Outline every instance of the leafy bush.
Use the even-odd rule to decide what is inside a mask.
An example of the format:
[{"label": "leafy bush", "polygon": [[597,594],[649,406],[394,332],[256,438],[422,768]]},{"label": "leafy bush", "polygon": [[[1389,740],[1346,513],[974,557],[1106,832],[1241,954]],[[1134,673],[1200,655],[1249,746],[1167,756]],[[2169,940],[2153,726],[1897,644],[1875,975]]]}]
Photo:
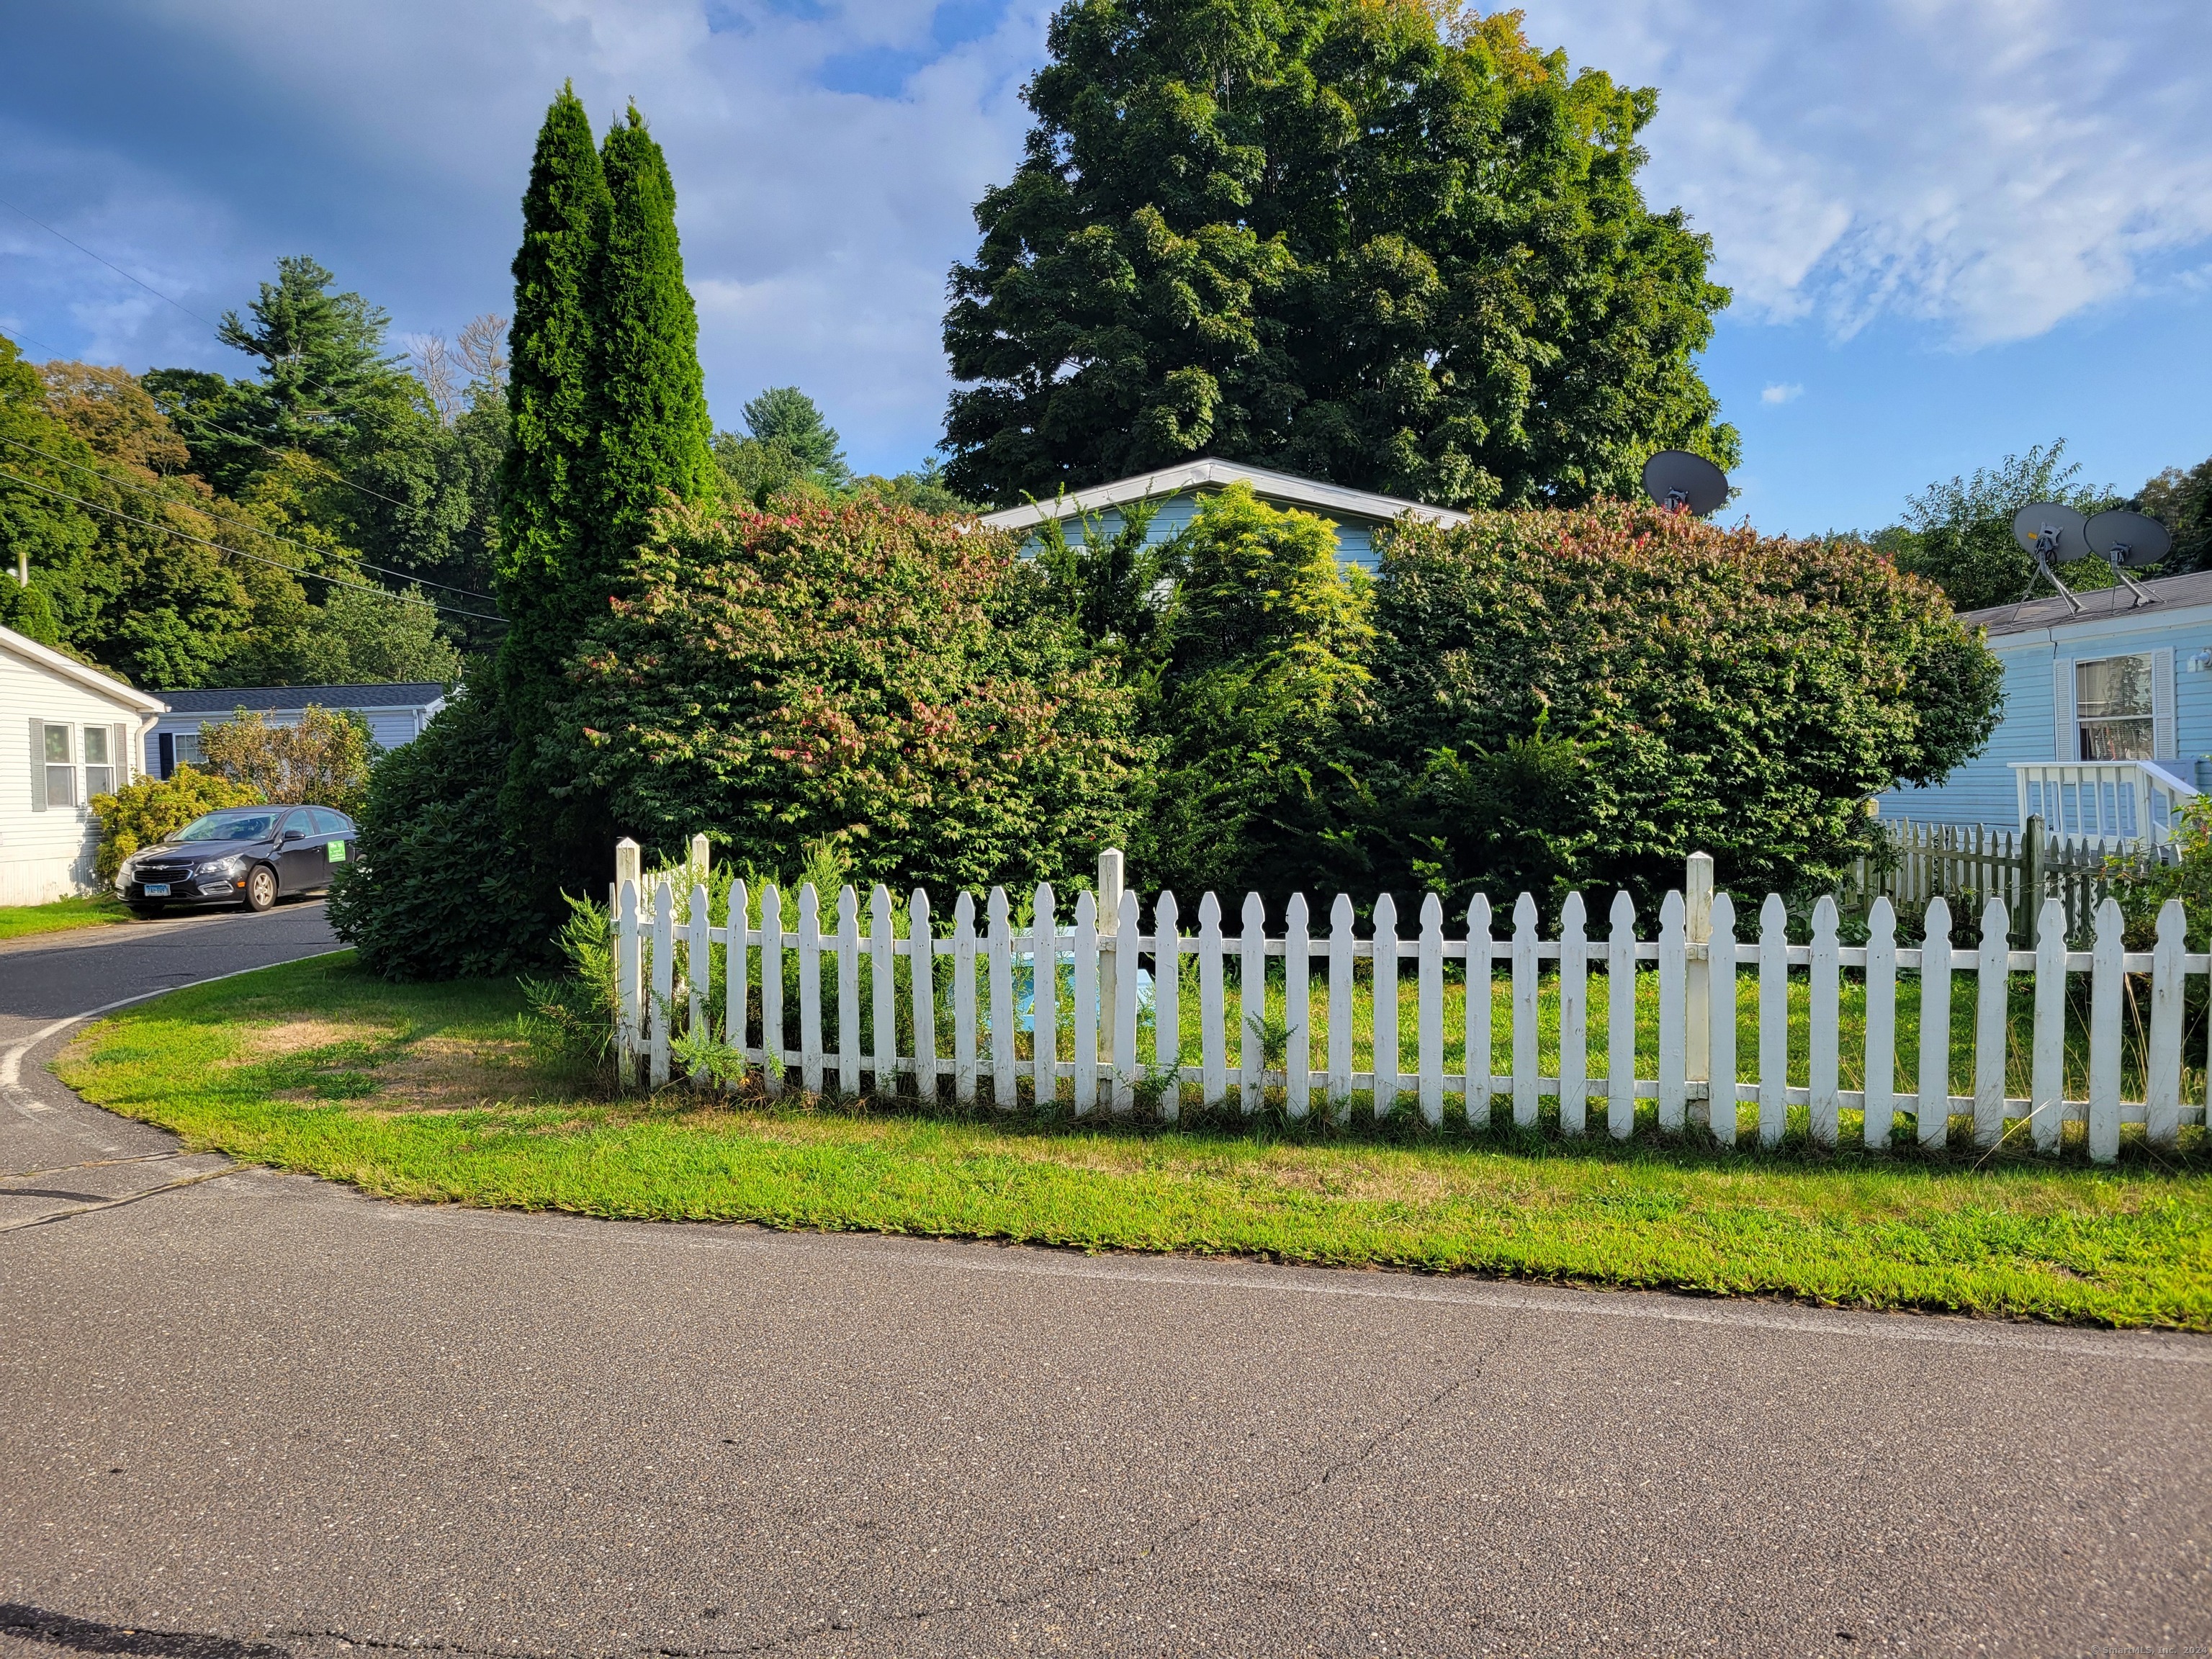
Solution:
[{"label": "leafy bush", "polygon": [[1302,884],[1325,861],[1331,835],[1332,765],[1344,723],[1358,707],[1367,677],[1360,660],[1370,643],[1371,585],[1364,572],[1340,565],[1332,526],[1310,514],[1268,507],[1241,484],[1206,499],[1178,542],[1184,574],[1165,624],[1170,643],[1151,712],[1164,754],[1153,811],[1136,850],[1144,878],[1194,895],[1203,890],[1279,893]]},{"label": "leafy bush", "polygon": [[570,915],[555,941],[566,971],[556,977],[524,977],[520,983],[526,1005],[520,1027],[533,1051],[568,1082],[605,1088],[614,1079],[614,1030],[619,1010],[609,912],[604,905],[570,896]]},{"label": "leafy bush", "polygon": [[2000,669],[1981,641],[1954,621],[1942,595],[1856,541],[1768,538],[1620,502],[1583,511],[1487,514],[1450,532],[1413,526],[1394,532],[1378,587],[1371,722],[1362,728],[1348,816],[1379,885],[1433,884],[1449,892],[1622,884],[1647,892],[1673,882],[1687,852],[1711,850],[1724,881],[1785,889],[1832,877],[1869,836],[1863,800],[1898,781],[1933,781],[1983,746],[2001,713]]},{"label": "leafy bush", "polygon": [[1042,574],[1016,561],[1010,538],[879,500],[798,507],[785,514],[670,508],[640,556],[636,599],[617,601],[574,664],[562,722],[573,738],[580,787],[605,792],[617,819],[647,845],[671,848],[703,830],[738,863],[788,868],[814,841],[840,848],[860,878],[948,890],[1029,882],[1089,867],[1098,847],[1121,842],[1141,805],[1144,752],[1134,730],[1135,703],[1063,613],[1044,601]]},{"label": "leafy bush", "polygon": [[200,737],[202,754],[209,769],[220,777],[258,790],[258,799],[281,803],[313,803],[357,814],[363,800],[376,748],[367,721],[358,714],[309,705],[295,726],[269,726],[262,714],[239,708],[230,720],[202,724]]},{"label": "leafy bush", "polygon": [[507,975],[543,962],[550,945],[540,913],[523,902],[523,862],[503,836],[496,809],[512,740],[488,687],[471,677],[416,738],[382,757],[370,775],[353,854],[334,875],[328,914],[338,936],[359,950],[363,965],[394,981]]},{"label": "leafy bush", "polygon": [[95,869],[101,880],[112,882],[125,860],[143,848],[159,844],[204,813],[226,807],[261,803],[267,798],[254,785],[240,783],[184,765],[166,780],[144,776],[113,793],[93,795],[88,805],[100,824],[101,838],[95,859]]}]

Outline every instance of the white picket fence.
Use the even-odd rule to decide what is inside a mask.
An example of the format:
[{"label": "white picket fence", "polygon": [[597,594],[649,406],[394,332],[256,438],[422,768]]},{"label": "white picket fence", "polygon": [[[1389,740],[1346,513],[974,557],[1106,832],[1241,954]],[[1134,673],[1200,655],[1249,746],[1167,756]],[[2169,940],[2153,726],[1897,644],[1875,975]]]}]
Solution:
[{"label": "white picket fence", "polygon": [[[1835,902],[1819,901],[1808,946],[1787,942],[1783,901],[1766,897],[1753,939],[1740,939],[1731,897],[1711,894],[1709,925],[1674,890],[1660,906],[1656,938],[1640,939],[1631,896],[1615,895],[1606,935],[1592,939],[1582,896],[1564,902],[1556,938],[1541,939],[1536,902],[1522,894],[1502,939],[1486,897],[1469,903],[1462,938],[1447,938],[1442,902],[1427,895],[1406,938],[1391,895],[1379,896],[1363,938],[1349,897],[1336,896],[1321,934],[1303,895],[1293,897],[1273,934],[1260,896],[1248,895],[1233,938],[1211,892],[1199,902],[1196,933],[1184,933],[1176,896],[1158,894],[1147,922],[1133,891],[1103,920],[1091,892],[1078,894],[1068,927],[1049,884],[1035,889],[1032,925],[1017,931],[1004,889],[990,891],[979,932],[974,896],[959,894],[945,934],[924,890],[908,899],[909,938],[896,936],[890,893],[842,889],[828,917],[815,888],[758,893],[763,926],[746,926],[752,895],[733,884],[727,927],[711,927],[703,882],[682,896],[667,878],[619,883],[613,929],[623,1075],[666,1085],[678,1031],[709,1031],[743,1058],[769,1095],[805,1091],[912,1091],[1012,1108],[1025,1079],[1035,1100],[1057,1100],[1066,1080],[1074,1113],[1131,1113],[1144,1091],[1174,1121],[1190,1087],[1209,1106],[1235,1098],[1249,1115],[1277,1087],[1292,1119],[1322,1104],[1342,1120],[1362,1093],[1379,1117],[1410,1093],[1431,1126],[1456,1096],[1471,1123],[1487,1125],[1493,1102],[1509,1102],[1516,1124],[1534,1126],[1548,1096],[1565,1135],[1585,1133],[1594,1101],[1614,1138],[1632,1133],[1638,1100],[1654,1099],[1662,1131],[1702,1123],[1723,1144],[1738,1141],[1742,1106],[1755,1104],[1759,1144],[1779,1142],[1791,1107],[1806,1108],[1814,1142],[1836,1146],[1844,1111],[1861,1112],[1867,1146],[1887,1147],[1897,1113],[1914,1113],[1920,1143],[1942,1146],[1955,1116],[1970,1119],[1974,1145],[1993,1146],[2023,1121],[2037,1149],[2056,1150],[2063,1121],[2084,1120],[2092,1158],[2115,1158],[2124,1122],[2142,1122],[2152,1146],[2174,1146],[2181,1124],[2205,1120],[2204,1099],[2182,1100],[2185,982],[2212,973],[2212,956],[2185,952],[2180,902],[2165,905],[2152,952],[2124,952],[2119,906],[2108,897],[2096,912],[2093,950],[2069,952],[2057,899],[2046,900],[2037,950],[2008,950],[2003,900],[1989,901],[1979,950],[1953,949],[1948,901],[1928,902],[1921,946],[1899,941],[1891,901],[1875,901],[1864,946],[1840,944]],[[1637,1056],[1637,981],[1656,968],[1657,1031],[1649,1077],[1632,1063],[1590,1071],[1589,1022],[1602,1018],[1610,1056]],[[1732,1110],[1711,1114],[1712,1078],[1739,1076],[1736,979],[1757,978],[1756,1081],[1735,1085]],[[2089,976],[2086,1099],[2065,1098],[2067,976]],[[2012,975],[2034,976],[2028,1095],[2007,1093]],[[1842,989],[1848,972],[1865,984],[1863,1089],[1840,1087]],[[1954,978],[1973,975],[1972,1093],[1949,1093]],[[1789,1085],[1790,969],[1807,970],[1807,1087]],[[1919,1004],[1917,1091],[1895,1089],[1899,991]],[[1285,1064],[1267,1069],[1255,1018],[1264,1025],[1269,963],[1278,960]],[[1510,982],[1510,1071],[1492,1073],[1493,984],[1501,971]],[[1464,998],[1465,1070],[1444,1069],[1446,997]],[[1200,1063],[1182,1064],[1182,985],[1195,963]],[[1413,1068],[1403,1069],[1398,985],[1409,969],[1417,989]],[[1072,992],[1072,1040],[1037,1040],[1018,1058],[1017,1027],[1054,1034],[1063,988]],[[2124,1040],[2138,1027],[2143,1099],[2123,1099]],[[784,1046],[786,954],[796,958],[798,1047]],[[1557,1040],[1540,1043],[1540,987],[1555,979]],[[1152,972],[1151,1054],[1140,1054],[1140,968]],[[1371,1020],[1373,1069],[1354,1069],[1356,1012]],[[708,1008],[715,951],[725,963],[723,1009]],[[1015,985],[1024,969],[1034,992],[1028,1021],[1018,1020]],[[823,974],[836,988],[836,1030],[823,1031]],[[2124,1006],[2145,983],[2148,1009],[2124,1027]],[[1592,1006],[1591,966],[1603,972],[1603,1007]],[[899,1052],[902,994],[914,1040]],[[1327,984],[1325,1015],[1311,1003],[1316,976]]]}]

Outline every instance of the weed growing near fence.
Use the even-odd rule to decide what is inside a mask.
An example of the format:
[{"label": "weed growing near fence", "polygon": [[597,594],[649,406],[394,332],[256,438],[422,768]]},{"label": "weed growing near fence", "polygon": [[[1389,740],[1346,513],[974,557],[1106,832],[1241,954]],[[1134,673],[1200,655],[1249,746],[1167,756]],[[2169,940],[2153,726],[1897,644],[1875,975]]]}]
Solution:
[{"label": "weed growing near fence", "polygon": [[2098,1323],[2212,1329],[2212,1164],[2193,1129],[2180,1156],[2155,1158],[2131,1136],[2115,1168],[2015,1154],[1822,1152],[1806,1143],[1802,1116],[1777,1152],[1731,1152],[1656,1135],[1648,1115],[1631,1143],[1454,1124],[1433,1132],[1405,1111],[1378,1123],[1194,1113],[1173,1128],[1151,1119],[1072,1121],[1061,1109],[961,1112],[943,1103],[760,1101],[676,1091],[648,1101],[582,1099],[536,1059],[517,1030],[521,995],[508,981],[396,987],[333,957],[174,994],[93,1027],[58,1067],[89,1099],[179,1131],[191,1146],[343,1181],[385,1196],[642,1218],[733,1221],[1024,1241],[1079,1248],[1231,1254],[1346,1266],[1383,1266]]}]

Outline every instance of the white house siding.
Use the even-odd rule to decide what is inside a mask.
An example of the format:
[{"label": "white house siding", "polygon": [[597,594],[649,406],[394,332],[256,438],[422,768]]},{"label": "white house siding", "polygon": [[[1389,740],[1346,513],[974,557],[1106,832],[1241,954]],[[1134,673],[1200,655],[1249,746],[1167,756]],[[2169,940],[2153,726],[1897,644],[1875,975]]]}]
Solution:
[{"label": "white house siding", "polygon": [[[123,698],[110,696],[0,647],[0,905],[35,904],[97,890],[93,862],[98,844],[98,823],[86,805],[84,731],[88,726],[108,728],[119,783],[139,773],[130,766],[146,715]],[[36,810],[33,767],[46,763],[32,750],[31,722],[35,720],[69,727],[74,802]],[[116,744],[112,729],[120,726],[125,741]]]},{"label": "white house siding", "polygon": [[2212,605],[2170,603],[1993,636],[1987,642],[2003,668],[2004,714],[1986,750],[1930,788],[1895,788],[1879,798],[1882,817],[1924,822],[2015,827],[2020,818],[2011,763],[2048,761],[2062,757],[2056,703],[2056,663],[2170,650],[2174,652],[2172,753],[2158,755],[2185,780],[2196,781],[2198,758],[2212,756],[2212,672],[2187,672],[2189,659],[2212,647]]}]

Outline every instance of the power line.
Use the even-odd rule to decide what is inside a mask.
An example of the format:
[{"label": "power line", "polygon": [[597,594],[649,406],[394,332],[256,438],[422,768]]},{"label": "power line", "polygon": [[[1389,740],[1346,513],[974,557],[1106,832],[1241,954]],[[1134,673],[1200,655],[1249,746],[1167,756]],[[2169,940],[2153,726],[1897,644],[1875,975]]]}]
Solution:
[{"label": "power line", "polygon": [[[86,472],[123,488],[166,501],[173,499],[156,487],[54,454],[40,447],[0,434],[0,441],[37,455],[70,469]],[[356,559],[352,562],[362,568],[392,575],[410,582],[496,604],[496,596],[423,578],[411,572]],[[180,503],[215,522],[245,530],[278,544],[312,555],[315,550],[250,521],[228,518],[195,503]]]},{"label": "power line", "polygon": [[[404,598],[382,586],[350,581],[222,544],[131,514],[55,489],[0,466],[0,476],[40,493],[237,557],[285,571],[300,577],[388,599]],[[420,601],[440,611],[485,622],[505,623],[508,620],[497,615],[467,611],[423,599]]]}]

